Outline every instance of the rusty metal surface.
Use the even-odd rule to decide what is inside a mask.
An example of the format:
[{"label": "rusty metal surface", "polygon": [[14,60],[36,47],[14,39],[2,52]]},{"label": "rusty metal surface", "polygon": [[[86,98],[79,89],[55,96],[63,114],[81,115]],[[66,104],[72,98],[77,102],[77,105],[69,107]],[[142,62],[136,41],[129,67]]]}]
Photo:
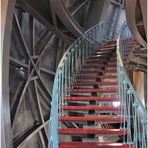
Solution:
[{"label": "rusty metal surface", "polygon": [[2,0],[2,5],[1,18],[2,24],[1,29],[2,33],[1,52],[2,55],[0,63],[1,66],[0,71],[0,83],[2,83],[0,87],[0,98],[1,118],[2,122],[1,127],[2,131],[1,132],[1,147],[8,148],[12,148],[12,136],[10,119],[10,115],[9,96],[9,91],[8,93],[9,83],[8,79],[9,77],[9,68],[8,70],[9,64],[9,49],[11,36],[12,22],[13,15],[12,11],[14,10],[15,0]]},{"label": "rusty metal surface", "polygon": [[79,25],[70,13],[66,7],[63,0],[51,0],[51,6],[56,14],[57,14],[60,19],[63,23],[68,29],[70,31],[76,36],[78,37],[79,36],[84,32],[83,28]]},{"label": "rusty metal surface", "polygon": [[145,32],[146,34],[147,32],[147,0],[140,0],[140,4],[142,16],[144,26]]},{"label": "rusty metal surface", "polygon": [[[146,0],[141,1],[141,0],[139,1],[139,0],[132,0],[130,1],[126,0],[125,5],[126,13],[126,17],[128,24],[129,27],[132,33],[141,44],[142,46],[146,48],[146,41],[143,37],[142,35],[143,33],[139,31],[137,21],[137,20],[140,16],[141,20],[140,20],[144,25],[145,27],[146,25],[146,5],[147,7],[146,2]],[[142,11],[142,16],[135,15],[138,13],[136,13],[137,11],[141,11],[142,9]],[[142,8],[141,10],[140,9],[141,6],[140,6],[136,4],[139,2],[137,1],[141,2],[139,3],[142,5]],[[132,6],[131,4],[132,2]],[[143,7],[144,5],[144,9]],[[143,2],[145,3],[142,3]]]}]

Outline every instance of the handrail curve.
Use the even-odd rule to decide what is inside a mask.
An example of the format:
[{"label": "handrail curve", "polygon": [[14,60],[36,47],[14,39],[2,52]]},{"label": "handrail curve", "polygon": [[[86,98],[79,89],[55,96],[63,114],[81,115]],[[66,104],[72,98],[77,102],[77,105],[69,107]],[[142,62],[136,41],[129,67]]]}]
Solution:
[{"label": "handrail curve", "polygon": [[[128,117],[127,127],[129,132],[127,136],[127,139],[124,139],[125,144],[126,143],[130,143],[134,144],[134,147],[137,148],[146,148],[147,146],[147,112],[145,108],[137,94],[127,74],[125,69],[124,64],[127,59],[126,58],[126,54],[129,47],[131,48],[132,44],[129,42],[133,41],[133,39],[132,35],[129,30],[126,21],[121,28],[121,30],[119,36],[117,40],[117,46],[116,50],[117,58],[117,66],[118,84],[119,91],[118,92],[118,96],[121,100],[121,104],[123,105],[124,109],[123,114],[122,112],[121,116],[126,117]],[[122,125],[122,128],[126,126],[124,125]]]},{"label": "handrail curve", "polygon": [[[68,102],[65,102],[64,97],[70,95],[67,90],[71,89],[73,86],[71,85],[74,80],[73,78],[77,75],[78,71],[82,68],[82,66],[89,57],[95,52],[96,48],[98,48],[102,45],[113,40],[111,32],[111,21],[104,21],[94,26],[87,31],[74,42],[68,49],[63,56],[58,66],[56,73],[54,82],[52,98],[51,107],[49,134],[49,148],[58,148],[59,139],[58,134],[58,129],[63,126],[61,122],[58,122],[58,117],[66,114],[62,107]],[[120,124],[120,129],[128,129],[128,134],[122,137],[123,143],[128,144],[133,144],[135,148],[146,148],[147,146],[146,141],[147,137],[146,128],[146,112],[145,108],[138,97],[129,79],[125,69],[124,64],[126,60],[127,49],[132,47],[135,40],[132,39],[132,35],[127,27],[126,23],[124,23],[121,29],[119,36],[117,40],[117,48],[116,52],[117,56],[117,76],[118,82],[117,86],[118,90],[118,96],[120,100],[120,106],[122,107],[118,115],[124,118],[129,120],[121,121]]]}]

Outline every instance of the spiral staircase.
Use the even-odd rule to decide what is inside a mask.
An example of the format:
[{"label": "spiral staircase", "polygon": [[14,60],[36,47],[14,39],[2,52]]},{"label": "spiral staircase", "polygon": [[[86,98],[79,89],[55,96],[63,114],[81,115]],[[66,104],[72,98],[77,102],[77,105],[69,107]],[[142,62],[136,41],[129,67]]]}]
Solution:
[{"label": "spiral staircase", "polygon": [[111,38],[109,33],[104,34],[104,31],[109,27],[111,22],[107,21],[98,24],[86,32],[73,43],[66,52],[60,62],[56,73],[53,90],[53,94],[51,106],[51,110],[49,130],[49,148],[90,148],[88,147],[97,148],[147,148],[146,141],[147,137],[146,132],[146,112],[144,107],[140,100],[137,96],[133,87],[126,73],[124,66],[126,63],[126,56],[130,47],[138,43],[129,33],[127,26],[125,25],[121,28],[121,32],[117,40]]}]

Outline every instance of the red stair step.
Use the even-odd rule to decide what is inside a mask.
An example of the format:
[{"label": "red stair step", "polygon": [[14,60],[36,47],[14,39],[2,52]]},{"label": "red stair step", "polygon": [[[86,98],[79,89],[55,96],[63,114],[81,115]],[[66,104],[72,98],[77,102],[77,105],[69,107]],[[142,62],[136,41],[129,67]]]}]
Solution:
[{"label": "red stair step", "polygon": [[115,62],[116,58],[117,57],[111,57],[113,58],[107,57],[107,58],[103,56],[98,57],[100,56],[93,56],[91,57],[90,58],[91,62],[93,60],[98,60],[102,59],[112,61],[110,60],[114,60]]},{"label": "red stair step", "polygon": [[108,143],[104,142],[105,143],[97,142],[60,142],[59,144],[59,148],[133,148],[135,147],[131,144],[114,143],[110,143],[112,142]]},{"label": "red stair step", "polygon": [[116,47],[117,44],[115,43],[113,44],[106,44],[101,46],[100,48],[109,47]]},{"label": "red stair step", "polygon": [[105,51],[115,53],[115,50],[117,50],[113,47],[106,48],[108,47],[104,48],[101,48],[96,50],[96,52]]},{"label": "red stair step", "polygon": [[121,109],[121,107],[107,106],[63,106],[63,109],[66,110],[92,110],[105,111],[117,111]]},{"label": "red stair step", "polygon": [[95,64],[102,63],[102,64],[106,63],[109,64],[107,63],[114,64],[115,66],[116,62],[117,61],[106,61],[108,62],[97,60],[99,61],[87,61],[86,64]]},{"label": "red stair step", "polygon": [[106,79],[113,79],[118,77],[115,75],[100,75],[102,76],[94,75],[80,75],[75,77],[77,78],[75,79],[95,79],[99,78]]},{"label": "red stair step", "polygon": [[101,59],[104,60],[102,59],[106,60],[111,59],[111,60],[116,59],[116,56],[112,55],[113,56],[107,55],[104,55],[100,56],[92,56],[89,58],[90,60],[94,58],[93,57],[97,58],[96,57],[100,59],[101,61]]},{"label": "red stair step", "polygon": [[[95,54],[97,55],[93,55],[89,58],[91,59],[100,58],[98,59],[103,58],[108,58],[109,60],[110,56],[111,55],[103,55]],[[116,58],[114,57],[114,56],[110,58],[112,59]]]},{"label": "red stair step", "polygon": [[64,129],[59,129],[59,134],[68,134],[72,135],[77,134],[94,134],[109,135],[125,135],[129,132],[126,130],[116,129],[112,129],[98,128],[94,129],[90,128],[78,128],[80,129],[72,128],[66,128]]},{"label": "red stair step", "polygon": [[59,120],[64,121],[93,121],[104,122],[113,123],[122,122],[126,120],[127,120],[127,118],[113,117],[108,117],[110,116],[104,117],[100,116],[99,118],[99,116],[95,116],[94,118],[94,116],[90,117],[89,115],[89,117],[85,117],[71,116],[61,116],[60,115]]},{"label": "red stair step", "polygon": [[109,56],[114,56],[115,58],[116,54],[114,53],[116,53],[114,48],[103,48],[95,50],[92,54],[104,55]]},{"label": "red stair step", "polygon": [[116,68],[116,66],[115,62],[113,65],[112,63],[102,64],[97,63],[95,64],[86,64],[82,66],[115,66]]},{"label": "red stair step", "polygon": [[106,56],[104,57],[109,56],[113,56],[111,51],[103,51],[105,52],[101,51],[97,51],[93,53],[92,52],[92,56]]},{"label": "red stair step", "polygon": [[103,59],[101,58],[95,58],[97,59],[94,58],[87,60],[86,63],[101,62],[108,62],[106,61],[112,62],[116,62],[116,61],[115,57],[113,60],[113,58],[109,60],[108,59],[103,57]]},{"label": "red stair step", "polygon": [[102,50],[98,51],[97,51],[93,54],[109,54],[113,53],[112,50],[100,51]]},{"label": "red stair step", "polygon": [[104,48],[105,47],[116,47],[117,44],[115,43],[116,44],[111,44],[102,46],[100,46]]},{"label": "red stair step", "polygon": [[116,67],[116,64],[86,64],[88,65],[83,65],[83,67]]},{"label": "red stair step", "polygon": [[116,73],[118,71],[113,69],[114,70],[92,70],[88,69],[84,69],[79,71],[81,72],[79,73]]},{"label": "red stair step", "polygon": [[82,82],[73,82],[72,85],[116,85],[118,83],[116,81],[110,82],[105,81],[103,82],[88,82],[90,81],[86,82],[80,81]]},{"label": "red stair step", "polygon": [[115,49],[115,46],[107,46],[109,47],[105,46],[103,47],[101,47],[95,51],[113,51],[111,52],[115,51],[116,47]]},{"label": "red stair step", "polygon": [[119,98],[113,98],[101,97],[87,96],[83,97],[85,96],[78,96],[76,97],[68,96],[64,98],[65,100],[70,101],[89,101],[93,100],[98,101],[119,101]]},{"label": "red stair step", "polygon": [[75,89],[71,89],[67,90],[67,92],[72,93],[90,93],[94,92],[107,93],[116,93],[117,92],[117,88],[110,88],[106,89],[108,88],[98,89],[89,88],[85,88],[79,89],[81,88],[77,88]]},{"label": "red stair step", "polygon": [[92,60],[96,58],[96,59],[103,60],[109,60],[110,59],[111,60],[115,60],[117,58],[115,57],[105,56],[107,57],[101,56],[102,57],[97,56],[99,57],[90,57],[89,60]]}]

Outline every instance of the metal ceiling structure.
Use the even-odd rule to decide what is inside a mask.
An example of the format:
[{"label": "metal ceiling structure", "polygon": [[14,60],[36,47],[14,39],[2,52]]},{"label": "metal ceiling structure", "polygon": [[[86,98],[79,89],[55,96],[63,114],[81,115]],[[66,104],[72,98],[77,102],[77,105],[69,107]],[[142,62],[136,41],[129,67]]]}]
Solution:
[{"label": "metal ceiling structure", "polygon": [[136,38],[141,44],[144,48],[146,48],[147,38],[147,7],[146,9],[147,5],[147,1],[143,0],[134,0],[130,1],[130,3],[132,3],[132,5],[129,5],[129,2],[128,0],[126,0],[125,6],[126,10],[126,16],[128,23],[128,27],[129,25],[130,29]]},{"label": "metal ceiling structure", "polygon": [[124,1],[120,0],[69,0],[16,0],[2,0],[2,55],[1,73],[0,76],[2,84],[0,92],[0,100],[2,100],[2,107],[1,105],[2,113],[2,148],[46,148],[48,143],[48,129],[51,97],[54,78],[56,69],[58,65],[59,61],[69,45],[87,29],[102,20],[110,19],[113,23],[115,29],[114,32],[118,32],[117,28],[120,28],[121,24],[126,19],[121,20],[120,16],[124,10]]},{"label": "metal ceiling structure", "polygon": [[[126,0],[125,3],[126,18],[128,23],[128,25],[132,33],[140,44],[142,45],[138,47],[135,47],[129,55],[129,61],[127,65],[129,67],[137,69],[141,71],[141,70],[146,72],[147,70],[147,26],[146,28],[147,24],[147,1],[145,0],[133,0],[129,2],[130,1]],[[131,2],[132,4],[132,5],[130,4]]]}]

